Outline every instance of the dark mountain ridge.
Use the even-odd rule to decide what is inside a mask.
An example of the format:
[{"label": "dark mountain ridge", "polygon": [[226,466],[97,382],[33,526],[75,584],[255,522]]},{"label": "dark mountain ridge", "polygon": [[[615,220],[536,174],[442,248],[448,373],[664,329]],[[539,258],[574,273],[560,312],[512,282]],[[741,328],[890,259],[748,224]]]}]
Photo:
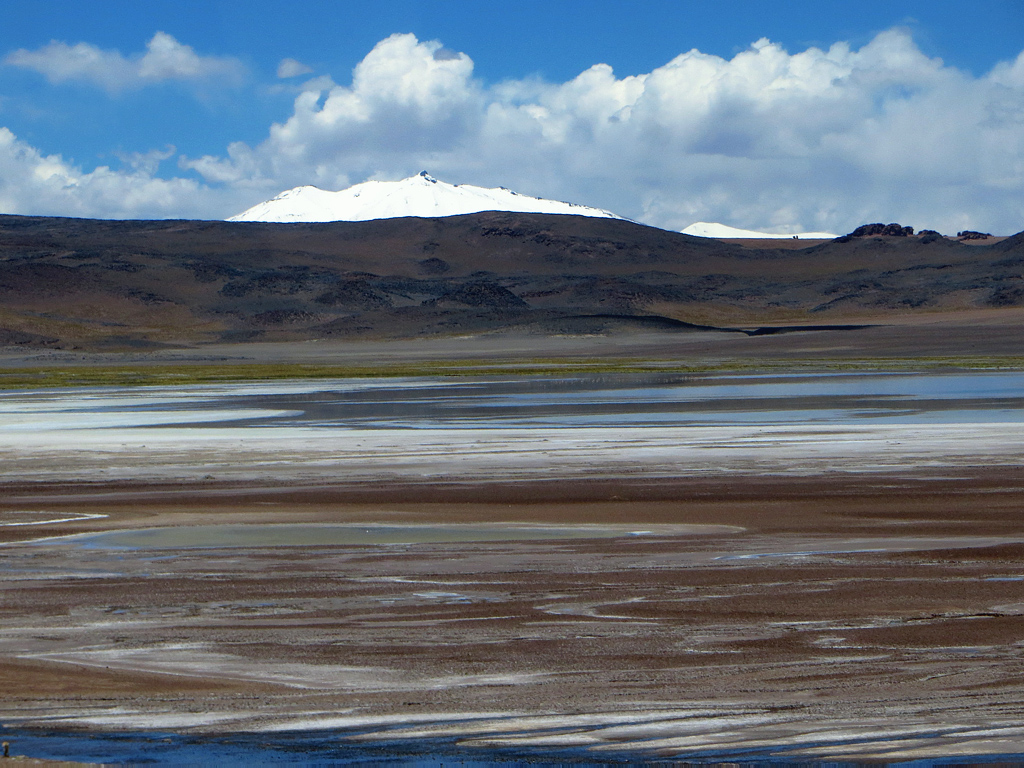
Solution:
[{"label": "dark mountain ridge", "polygon": [[481,332],[515,328],[547,333],[578,333],[663,324],[667,327],[730,323],[810,322],[818,325],[840,317],[897,312],[1024,305],[1024,232],[991,246],[970,246],[946,239],[909,236],[845,238],[804,249],[752,249],[617,220],[561,215],[492,212],[432,219],[415,218],[310,224],[239,223],[212,221],[115,221],[0,215],[0,344],[89,347],[245,339],[301,339],[331,337],[400,337]]}]

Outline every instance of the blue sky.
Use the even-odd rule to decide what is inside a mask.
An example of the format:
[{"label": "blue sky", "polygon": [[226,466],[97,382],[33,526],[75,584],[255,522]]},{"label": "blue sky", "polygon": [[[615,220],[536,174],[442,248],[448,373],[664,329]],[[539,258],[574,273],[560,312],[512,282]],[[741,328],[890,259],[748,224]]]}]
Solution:
[{"label": "blue sky", "polygon": [[948,231],[969,227],[1007,231],[1024,227],[1024,3],[1014,0],[963,2],[557,2],[238,2],[36,2],[0,4],[0,212],[125,217],[224,217],[299,183],[338,188],[370,178],[400,178],[424,167],[449,182],[507,186],[523,192],[603,207],[658,226],[680,228],[699,219],[778,231],[844,229],[877,218]]}]

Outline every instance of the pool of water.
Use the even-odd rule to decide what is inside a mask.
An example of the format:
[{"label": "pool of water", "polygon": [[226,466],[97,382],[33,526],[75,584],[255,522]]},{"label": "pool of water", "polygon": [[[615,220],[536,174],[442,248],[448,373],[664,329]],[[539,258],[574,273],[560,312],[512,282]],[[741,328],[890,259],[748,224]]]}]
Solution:
[{"label": "pool of water", "polygon": [[1024,422],[1024,372],[1005,371],[957,373],[762,375],[597,374],[551,377],[445,379],[429,378],[251,383],[179,387],[103,388],[0,393],[0,433],[52,430],[187,426],[201,428],[230,426],[340,428],[495,428],[617,426],[696,426],[877,423],[896,424]]},{"label": "pool of water", "polygon": [[69,537],[79,546],[106,549],[159,549],[399,545],[439,543],[458,543],[617,538],[626,536],[685,535],[732,532],[738,529],[728,526],[706,525],[665,525],[640,528],[621,525],[446,524],[426,525],[283,524],[177,526],[115,531]]},{"label": "pool of water", "polygon": [[[865,764],[855,758],[848,761],[834,755],[831,759],[801,757],[790,750],[828,745],[831,739],[782,741],[774,746],[738,744],[733,748],[679,750],[672,758],[625,750],[602,750],[598,755],[584,748],[488,748],[463,746],[454,738],[358,742],[345,739],[354,732],[302,731],[287,733],[240,733],[217,735],[188,735],[158,731],[110,732],[85,732],[18,728],[4,730],[3,737],[12,743],[12,755],[26,752],[43,759],[68,760],[101,764],[140,764],[244,766],[275,763],[298,765],[425,766],[452,765],[466,766],[607,765],[647,765],[739,763],[746,766],[805,765],[855,766]],[[933,757],[915,760],[896,760],[887,764],[919,767],[939,765],[989,764],[1020,765],[1024,753],[976,753],[962,747],[945,756],[938,747]],[[919,733],[906,738],[891,738],[891,746],[897,749]]]},{"label": "pool of water", "polygon": [[[67,732],[17,728],[4,734],[13,746],[12,754],[29,753],[38,758],[104,764],[132,765],[143,763],[186,765],[248,766],[272,763],[299,765],[425,766],[450,765],[481,767],[499,764],[508,766],[550,764],[592,763],[581,750],[560,750],[545,760],[535,751],[516,754],[511,750],[460,749],[454,739],[368,744],[349,743],[335,734],[322,732],[283,734],[184,735],[171,732]],[[624,755],[613,763],[628,763]]]}]

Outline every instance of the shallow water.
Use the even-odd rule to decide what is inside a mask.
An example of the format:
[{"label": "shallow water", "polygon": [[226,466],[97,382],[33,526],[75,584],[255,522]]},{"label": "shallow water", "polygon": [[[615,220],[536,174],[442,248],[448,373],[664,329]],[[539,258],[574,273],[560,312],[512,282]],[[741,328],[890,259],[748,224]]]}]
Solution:
[{"label": "shallow water", "polygon": [[0,433],[60,429],[113,429],[144,426],[244,427],[385,428],[493,428],[617,426],[707,426],[800,424],[940,424],[1024,422],[1024,372],[972,373],[762,375],[590,374],[559,378],[342,380],[309,382],[280,382],[171,387],[72,389],[0,394]]},{"label": "shallow water", "polygon": [[[25,751],[39,758],[110,764],[152,764],[237,766],[286,762],[293,765],[432,766],[444,765],[487,766],[669,764],[717,764],[734,761],[749,766],[765,765],[824,764],[832,766],[863,765],[863,759],[839,757],[844,748],[863,740],[896,750],[918,746],[919,733],[880,739],[851,739],[822,737],[769,746],[738,743],[732,748],[676,750],[671,758],[642,750],[606,749],[597,754],[585,748],[560,747],[554,748],[460,746],[458,738],[401,739],[364,742],[347,740],[359,732],[303,731],[280,733],[243,733],[208,735],[188,735],[159,731],[140,731],[119,733],[85,732],[18,728],[5,730],[2,735],[13,744],[13,755]],[[923,759],[889,759],[886,765],[919,766],[966,764],[1020,764],[1024,753],[975,753],[969,747]],[[812,756],[820,750],[829,757]],[[840,748],[830,755],[829,747]]]},{"label": "shallow water", "polygon": [[341,546],[528,541],[615,538],[626,536],[655,535],[659,532],[678,534],[728,531],[729,526],[649,526],[641,529],[612,525],[517,525],[513,524],[475,525],[360,525],[338,524],[254,524],[240,525],[213,525],[123,530],[73,537],[74,542],[80,546],[107,549],[128,549]]},{"label": "shallow water", "polygon": [[[248,766],[271,763],[286,763],[296,765],[336,765],[341,764],[430,766],[448,764],[475,766],[543,764],[544,760],[516,758],[507,753],[460,749],[450,740],[409,744],[404,743],[363,745],[345,743],[333,733],[299,733],[284,735],[249,734],[245,733],[213,736],[185,735],[169,732],[88,733],[19,729],[4,734],[14,748],[13,755],[23,751],[41,759],[70,760],[101,764],[129,764],[150,763],[180,765]],[[567,752],[558,762],[591,762],[580,755]]]}]

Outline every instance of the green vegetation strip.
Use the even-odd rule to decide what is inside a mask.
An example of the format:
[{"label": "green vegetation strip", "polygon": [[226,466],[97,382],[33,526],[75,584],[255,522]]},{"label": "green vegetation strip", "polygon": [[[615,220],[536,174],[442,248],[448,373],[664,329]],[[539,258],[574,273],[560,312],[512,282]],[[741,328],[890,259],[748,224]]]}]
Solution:
[{"label": "green vegetation strip", "polygon": [[1024,370],[1024,356],[1006,357],[944,357],[848,359],[682,361],[667,359],[533,359],[433,361],[387,364],[340,365],[285,363],[137,364],[80,365],[53,367],[0,369],[0,389],[31,389],[73,387],[175,386],[229,382],[394,377],[483,376],[569,376],[586,373],[785,374],[904,372],[955,370]]}]

